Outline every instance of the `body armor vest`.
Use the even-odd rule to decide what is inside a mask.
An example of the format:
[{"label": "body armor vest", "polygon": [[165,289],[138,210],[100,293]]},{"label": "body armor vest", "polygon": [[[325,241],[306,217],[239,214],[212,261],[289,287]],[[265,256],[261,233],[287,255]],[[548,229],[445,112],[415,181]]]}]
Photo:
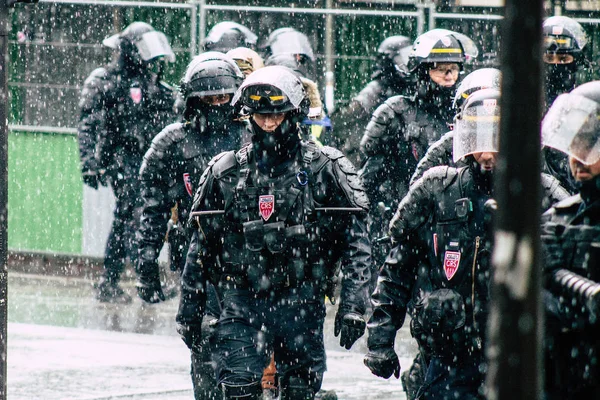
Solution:
[{"label": "body armor vest", "polygon": [[306,284],[312,284],[319,291],[325,290],[328,275],[327,266],[327,257],[323,257],[324,249],[314,248],[319,244],[316,236],[326,234],[323,224],[315,214],[311,188],[312,174],[311,164],[317,148],[313,142],[306,142],[302,147],[300,154],[281,175],[273,177],[259,174],[250,145],[245,146],[236,155],[238,167],[238,178],[233,197],[226,206],[225,219],[233,223],[227,225],[233,227],[225,233],[224,241],[229,247],[223,253],[222,260],[225,264],[225,279],[234,281],[237,286],[246,286],[257,292],[272,290],[279,287],[299,287]]}]

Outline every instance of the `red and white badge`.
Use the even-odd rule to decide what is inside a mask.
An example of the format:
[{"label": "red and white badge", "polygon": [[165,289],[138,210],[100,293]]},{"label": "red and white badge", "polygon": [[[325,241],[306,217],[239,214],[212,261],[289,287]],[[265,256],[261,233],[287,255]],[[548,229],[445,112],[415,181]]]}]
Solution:
[{"label": "red and white badge", "polygon": [[273,195],[260,195],[259,198],[259,209],[261,217],[266,221],[270,218],[274,211],[275,200]]},{"label": "red and white badge", "polygon": [[141,102],[142,98],[142,89],[138,87],[131,87],[130,90],[130,96],[133,101],[135,104],[139,104]]},{"label": "red and white badge", "polygon": [[186,191],[192,198],[193,196],[193,187],[191,181],[190,174],[188,173],[184,173],[183,175],[183,179]]},{"label": "red and white badge", "polygon": [[444,266],[444,271],[448,280],[452,279],[458,269],[460,261],[461,256],[461,252],[451,251],[446,251],[444,257],[444,261],[443,268]]}]

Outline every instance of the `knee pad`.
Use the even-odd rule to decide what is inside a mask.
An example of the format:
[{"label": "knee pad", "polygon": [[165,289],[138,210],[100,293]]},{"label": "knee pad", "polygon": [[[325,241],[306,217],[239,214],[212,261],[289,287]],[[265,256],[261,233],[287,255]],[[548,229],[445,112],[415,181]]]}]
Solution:
[{"label": "knee pad", "polygon": [[296,376],[291,376],[281,382],[281,400],[313,400],[315,396],[316,392],[314,388],[310,385],[306,379]]},{"label": "knee pad", "polygon": [[233,384],[223,383],[221,384],[225,400],[260,400],[262,397],[262,388],[260,382],[254,382],[247,384]]}]

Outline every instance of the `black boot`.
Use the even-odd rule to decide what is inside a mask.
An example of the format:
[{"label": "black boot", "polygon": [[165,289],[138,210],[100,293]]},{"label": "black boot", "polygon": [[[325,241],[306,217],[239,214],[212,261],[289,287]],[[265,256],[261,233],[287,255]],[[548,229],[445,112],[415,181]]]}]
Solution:
[{"label": "black boot", "polygon": [[132,298],[119,286],[117,281],[109,279],[102,277],[100,281],[96,287],[96,299],[103,303],[125,304],[129,304],[132,302]]}]

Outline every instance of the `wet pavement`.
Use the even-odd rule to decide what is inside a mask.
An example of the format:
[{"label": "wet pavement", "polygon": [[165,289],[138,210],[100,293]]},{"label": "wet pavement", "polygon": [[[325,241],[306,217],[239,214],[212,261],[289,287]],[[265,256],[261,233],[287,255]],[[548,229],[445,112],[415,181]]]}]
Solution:
[{"label": "wet pavement", "polygon": [[[129,305],[110,305],[98,303],[94,298],[92,282],[85,279],[9,273],[8,375],[8,398],[12,400],[43,399],[47,400],[154,399],[176,400],[193,399],[189,370],[189,352],[176,333],[174,320],[178,300],[174,299],[155,305],[147,305],[136,297],[133,282],[124,282],[124,288],[135,300]],[[336,309],[329,307],[325,329],[325,338],[328,360],[328,371],[325,375],[323,388],[336,391],[340,400],[375,399],[379,400],[404,399],[400,381],[395,379],[385,380],[373,376],[362,362],[366,347],[366,337],[361,338],[349,352],[342,349],[333,335],[333,320]],[[403,370],[409,366],[416,349],[406,327],[398,333],[396,348]]]}]

